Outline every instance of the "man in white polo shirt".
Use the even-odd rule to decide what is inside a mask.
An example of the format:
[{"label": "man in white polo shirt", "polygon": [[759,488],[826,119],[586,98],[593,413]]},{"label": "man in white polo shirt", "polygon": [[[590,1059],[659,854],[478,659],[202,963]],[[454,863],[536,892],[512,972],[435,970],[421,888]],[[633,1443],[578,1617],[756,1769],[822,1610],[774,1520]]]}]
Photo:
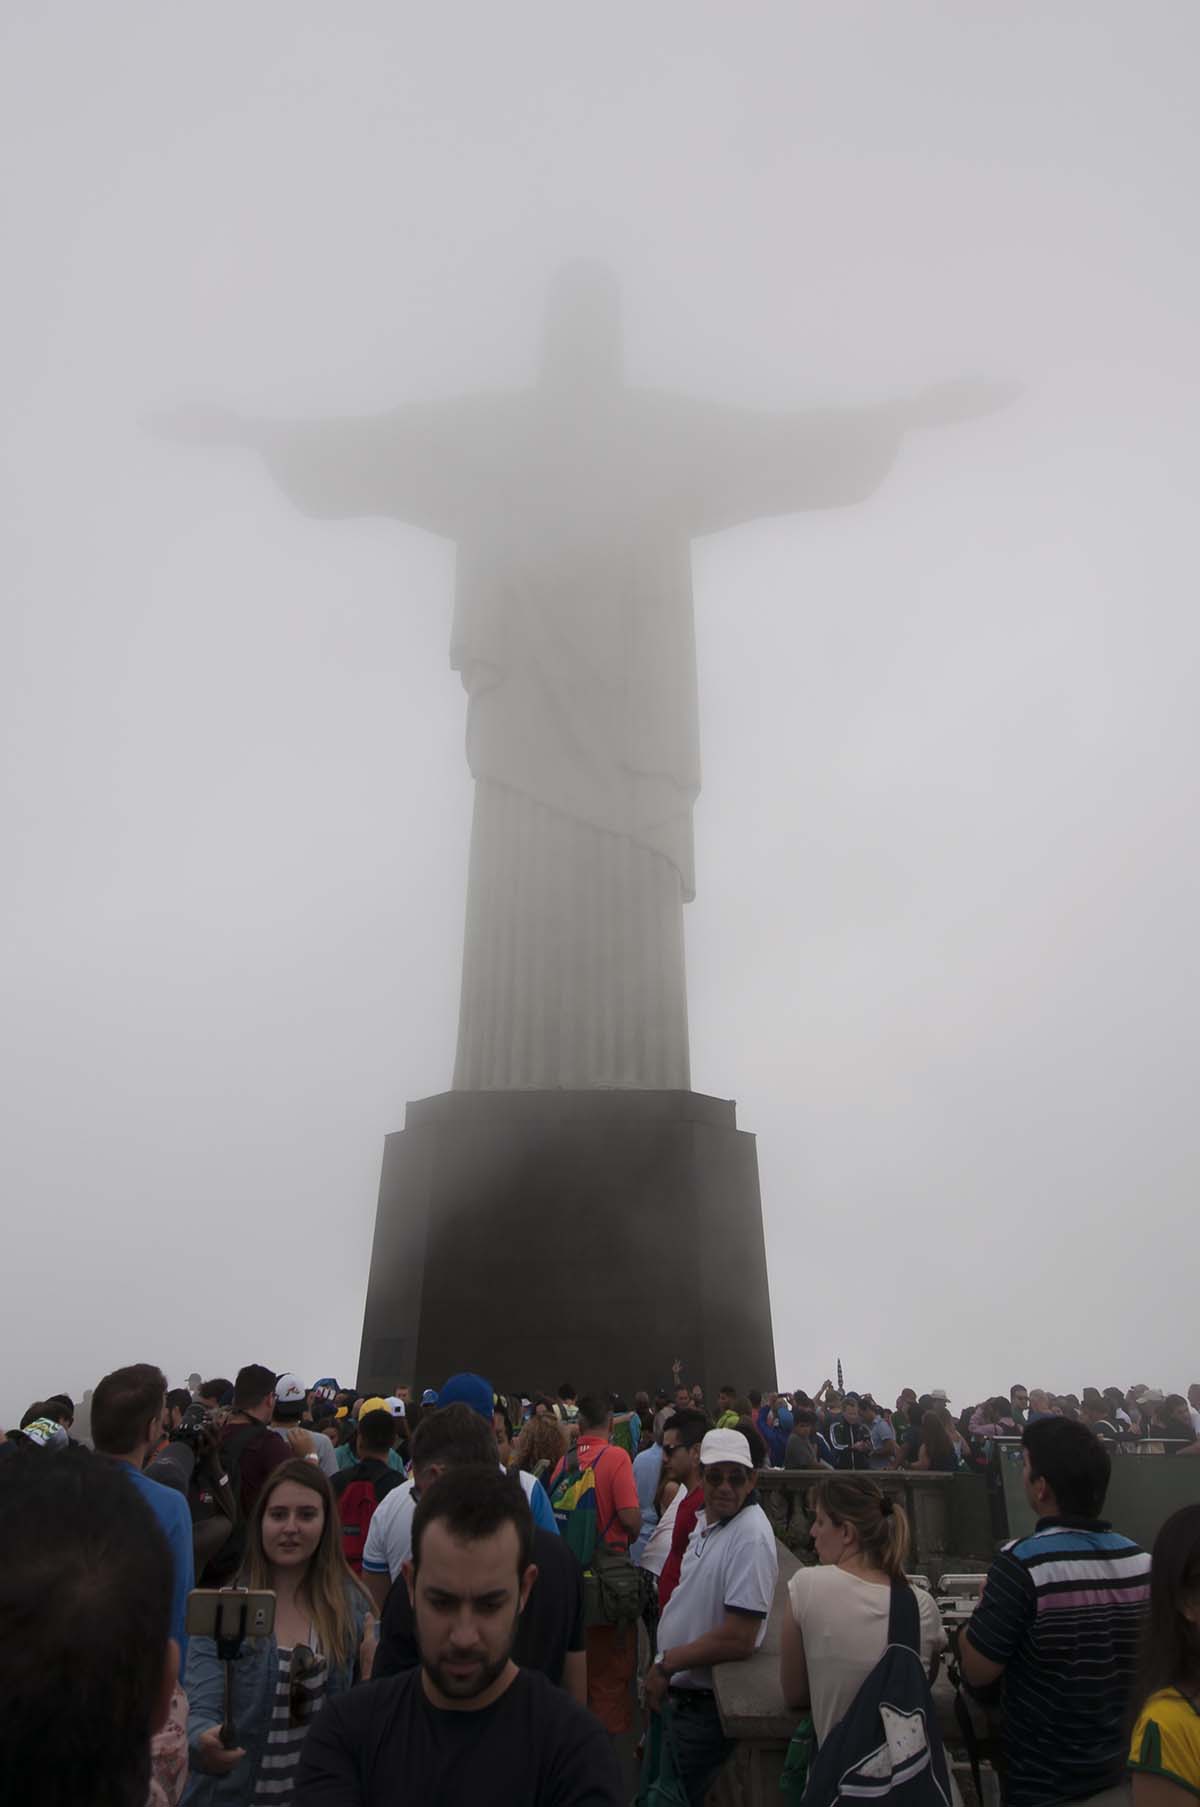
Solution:
[{"label": "man in white polo shirt", "polygon": [[734,1746],[723,1733],[714,1693],[713,1668],[716,1664],[747,1659],[762,1642],[778,1576],[776,1542],[768,1520],[753,1494],[757,1474],[746,1435],[736,1429],[709,1430],[699,1448],[705,1506],[684,1555],[679,1583],[664,1609],[658,1626],[658,1655],[646,1678],[646,1703],[663,1717],[663,1746],[692,1806],[701,1807],[710,1786]]},{"label": "man in white polo shirt", "polygon": [[[453,1377],[441,1391],[442,1406],[425,1414],[412,1438],[412,1478],[389,1492],[372,1514],[363,1550],[363,1580],[380,1610],[411,1551],[412,1524],[419,1495],[448,1468],[498,1460],[492,1412],[493,1397],[490,1384],[480,1376],[466,1374]],[[557,1526],[544,1487],[529,1474],[518,1475],[538,1527],[557,1533]]]}]

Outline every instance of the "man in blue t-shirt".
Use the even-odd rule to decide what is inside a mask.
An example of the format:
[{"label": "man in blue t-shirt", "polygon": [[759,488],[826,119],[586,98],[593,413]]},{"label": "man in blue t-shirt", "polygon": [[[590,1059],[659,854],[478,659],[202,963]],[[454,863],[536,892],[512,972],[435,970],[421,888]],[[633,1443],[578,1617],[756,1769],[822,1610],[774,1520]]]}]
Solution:
[{"label": "man in blue t-shirt", "polygon": [[187,1649],[185,1626],[187,1597],[194,1584],[192,1518],[184,1494],[143,1474],[145,1462],[161,1440],[166,1412],[166,1380],[161,1370],[150,1364],[134,1364],[105,1376],[94,1391],[91,1407],[91,1430],[95,1450],[122,1464],[131,1483],[150,1508],[163,1531],[172,1561],[171,1635],[179,1646],[181,1680],[184,1672]]},{"label": "man in blue t-shirt", "polygon": [[1108,1453],[1087,1426],[1062,1418],[1029,1423],[1023,1434],[1025,1492],[1038,1520],[1034,1533],[1005,1545],[991,1566],[980,1603],[958,1640],[959,1664],[968,1685],[979,1688],[1004,1680],[1009,1807],[1044,1807],[1050,1803],[1085,1800],[1119,1785],[1124,1776],[1129,1737],[1127,1719],[1142,1627],[1149,1601],[1150,1556],[1099,1518],[1112,1469]]}]

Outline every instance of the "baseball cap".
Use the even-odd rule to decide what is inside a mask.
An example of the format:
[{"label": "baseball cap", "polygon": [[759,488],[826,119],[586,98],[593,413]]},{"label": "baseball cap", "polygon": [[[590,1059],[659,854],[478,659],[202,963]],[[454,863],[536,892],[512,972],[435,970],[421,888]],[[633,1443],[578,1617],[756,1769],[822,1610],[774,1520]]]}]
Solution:
[{"label": "baseball cap", "polygon": [[700,1450],[700,1461],[704,1466],[722,1462],[733,1462],[750,1469],[755,1467],[748,1441],[744,1434],[731,1428],[709,1430],[702,1440]]},{"label": "baseball cap", "polygon": [[1154,1405],[1164,1403],[1165,1396],[1159,1388],[1148,1388],[1139,1395],[1139,1403],[1145,1405]]},{"label": "baseball cap", "polygon": [[406,1414],[404,1402],[396,1395],[386,1397],[384,1404],[393,1416],[403,1418]]},{"label": "baseball cap", "polygon": [[314,1382],[311,1390],[315,1399],[334,1401],[340,1389],[336,1380],[331,1377],[325,1377]]},{"label": "baseball cap", "polygon": [[64,1428],[55,1421],[45,1416],[34,1420],[24,1427],[22,1434],[39,1447],[49,1450],[59,1450],[67,1447],[69,1439]]},{"label": "baseball cap", "polygon": [[933,1388],[929,1396],[931,1400],[943,1404],[948,1403],[950,1397],[947,1391],[943,1388]]},{"label": "baseball cap", "polygon": [[384,1398],[380,1396],[373,1396],[363,1401],[359,1415],[360,1421],[372,1412],[383,1411],[388,1412],[391,1416],[391,1408]]},{"label": "baseball cap", "polygon": [[450,1377],[438,1391],[438,1404],[443,1407],[456,1403],[466,1404],[491,1423],[493,1413],[493,1390],[489,1381],[476,1373],[464,1372]]},{"label": "baseball cap", "polygon": [[277,1403],[283,1406],[303,1404],[306,1394],[304,1386],[294,1374],[287,1372],[277,1375],[275,1383],[275,1391]]},{"label": "baseball cap", "polygon": [[438,1406],[439,1402],[439,1396],[437,1390],[432,1388],[428,1388],[423,1391],[420,1403],[424,1406]]}]

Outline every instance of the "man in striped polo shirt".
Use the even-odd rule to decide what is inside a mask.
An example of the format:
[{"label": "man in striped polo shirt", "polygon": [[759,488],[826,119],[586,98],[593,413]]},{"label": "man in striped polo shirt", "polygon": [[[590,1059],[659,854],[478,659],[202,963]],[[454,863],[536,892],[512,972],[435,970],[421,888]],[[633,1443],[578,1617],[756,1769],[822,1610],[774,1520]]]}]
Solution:
[{"label": "man in striped polo shirt", "polygon": [[1008,1772],[1006,1807],[1045,1807],[1051,1803],[1093,1799],[1111,1791],[1114,1803],[1125,1797],[1126,1715],[1136,1665],[1139,1635],[1149,1598],[1150,1556],[1099,1518],[1111,1473],[1110,1457],[1099,1440],[1083,1423],[1048,1418],[1027,1425],[1022,1437],[1025,1491],[1038,1520],[1034,1533],[1004,1546],[989,1571],[980,1604],[958,1640],[960,1666],[968,1684],[978,1689],[1004,1678]]}]

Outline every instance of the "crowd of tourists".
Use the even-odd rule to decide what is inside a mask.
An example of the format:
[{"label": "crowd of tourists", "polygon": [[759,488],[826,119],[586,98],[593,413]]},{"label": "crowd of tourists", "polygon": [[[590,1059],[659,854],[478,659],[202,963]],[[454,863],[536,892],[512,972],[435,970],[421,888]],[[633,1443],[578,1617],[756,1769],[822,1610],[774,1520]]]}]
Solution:
[{"label": "crowd of tourists", "polygon": [[[944,1390],[903,1390],[891,1407],[827,1380],[815,1393],[720,1389],[711,1404],[681,1377],[658,1394],[498,1393],[483,1375],[462,1372],[418,1396],[403,1384],[374,1397],[256,1365],[173,1389],[153,1364],[115,1370],[85,1396],[86,1422],[65,1393],[36,1400],[0,1445],[0,1804],[358,1807],[401,1801],[534,1803],[564,1807],[701,1803],[733,1752],[719,1710],[715,1672],[759,1651],[779,1591],[778,1685],[797,1722],[784,1782],[810,1806],[903,1788],[914,1803],[954,1797],[930,1690],[944,1660],[975,1704],[1004,1703],[998,1768],[1009,1807],[1075,1802],[1173,1807],[1200,1793],[1200,1503],[1174,1513],[1148,1553],[1102,1518],[1112,1461],[1129,1444],[1183,1456],[1200,1453],[1200,1385],[1184,1396],[1141,1386],[1061,1396],[1019,1385],[958,1412]],[[945,1472],[990,1462],[1006,1440],[1019,1447],[1036,1529],[998,1552],[971,1617],[949,1638],[934,1594],[907,1581],[911,1533],[900,1498],[870,1472],[903,1467]],[[779,1549],[756,1486],[768,1467],[804,1470],[812,1550],[780,1592]]]}]

